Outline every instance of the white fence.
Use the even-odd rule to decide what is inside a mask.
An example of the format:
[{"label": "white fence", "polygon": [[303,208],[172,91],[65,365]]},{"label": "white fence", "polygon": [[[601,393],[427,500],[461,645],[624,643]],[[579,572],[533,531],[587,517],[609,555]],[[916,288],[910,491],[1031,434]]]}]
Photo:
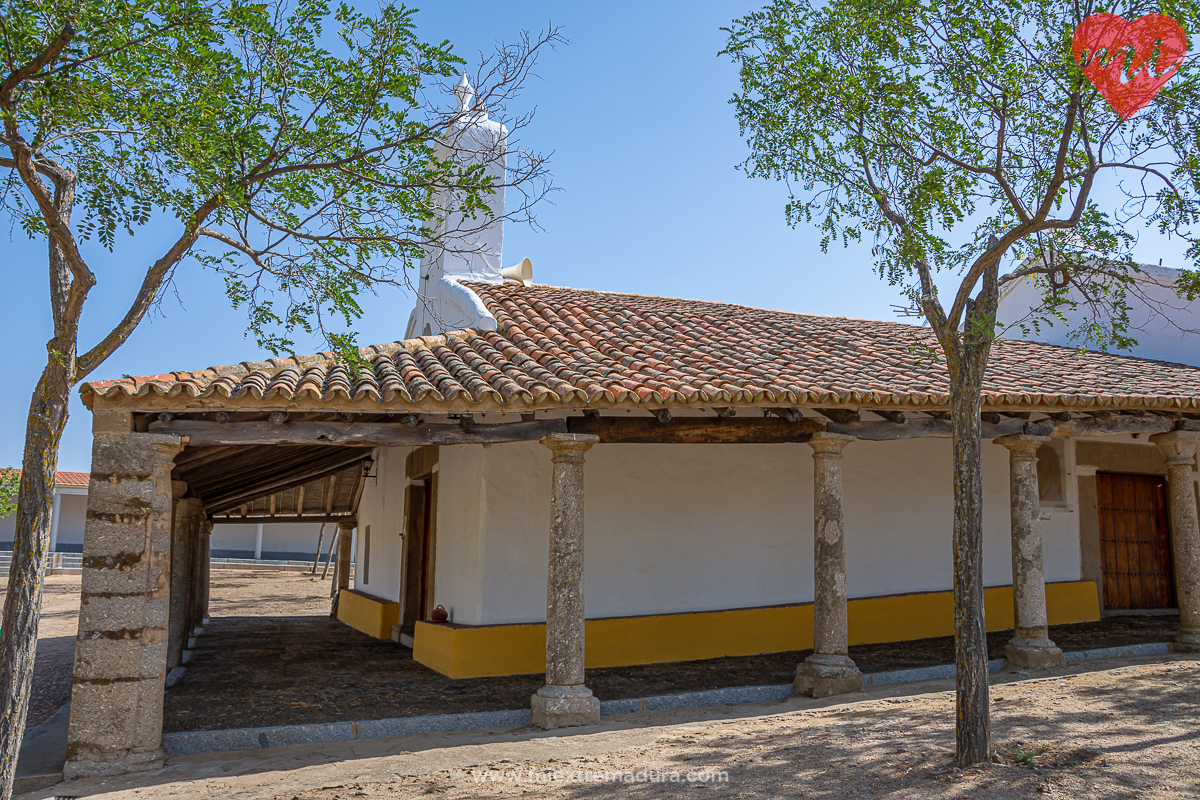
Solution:
[{"label": "white fence", "polygon": [[[312,560],[298,561],[294,560],[280,561],[226,558],[215,558],[210,560],[210,569],[247,570],[270,570],[296,572],[311,570],[313,566]],[[51,574],[73,574],[81,572],[82,564],[82,555],[78,553],[65,553],[57,552],[48,554],[47,572]],[[12,556],[12,551],[0,551],[0,576],[5,576],[9,573]],[[317,568],[318,575],[324,568],[324,559]]]}]

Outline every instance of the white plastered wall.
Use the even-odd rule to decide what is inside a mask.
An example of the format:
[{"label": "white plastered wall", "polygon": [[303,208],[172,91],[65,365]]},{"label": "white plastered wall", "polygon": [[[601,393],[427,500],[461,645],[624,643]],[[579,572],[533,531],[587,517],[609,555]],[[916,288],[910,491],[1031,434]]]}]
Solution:
[{"label": "white plastered wall", "polygon": [[[367,479],[359,502],[355,540],[355,588],[376,597],[393,602],[399,601],[402,580],[405,521],[406,460],[411,447],[376,448],[372,472],[376,477]],[[366,526],[370,526],[370,564],[366,563]]]},{"label": "white plastered wall", "polygon": [[[1137,276],[1138,291],[1129,295],[1131,333],[1138,343],[1130,352],[1120,354],[1200,366],[1200,305],[1200,301],[1187,301],[1177,296],[1173,285],[1180,276],[1180,271],[1151,265],[1140,265],[1141,274]],[[1060,308],[1067,321],[1049,324],[1043,320],[1038,330],[1022,331],[1018,323],[1024,322],[1029,327],[1031,309],[1040,307],[1043,301],[1042,290],[1031,276],[1006,284],[997,311],[997,319],[1004,327],[1000,335],[1006,338],[1026,339],[1064,346],[1079,346],[1070,337],[1071,333],[1080,330],[1089,320],[1085,308]],[[1071,299],[1081,303],[1082,298],[1078,290],[1073,287],[1069,290]]]},{"label": "white plastered wall", "polygon": [[[587,617],[640,615],[812,601],[812,457],[807,445],[598,445],[587,452],[585,471],[585,581]],[[535,442],[500,445],[441,447],[435,573],[435,602],[451,608],[454,621],[469,625],[544,621],[551,472],[550,451]],[[844,471],[848,591],[853,598],[952,588],[951,445],[945,438],[854,443],[845,450]],[[1011,582],[1007,449],[984,442],[985,583],[1002,586]],[[1052,519],[1043,522],[1047,581],[1077,580],[1080,574],[1077,515],[1066,507],[1048,510]]]}]

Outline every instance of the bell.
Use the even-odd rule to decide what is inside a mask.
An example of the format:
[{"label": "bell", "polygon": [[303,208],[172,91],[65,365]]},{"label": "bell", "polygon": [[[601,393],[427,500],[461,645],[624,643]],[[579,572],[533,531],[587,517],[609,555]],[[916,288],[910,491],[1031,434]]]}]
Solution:
[{"label": "bell", "polygon": [[526,256],[519,264],[508,267],[502,269],[501,274],[503,279],[517,281],[526,286],[532,285],[533,274],[532,261]]}]

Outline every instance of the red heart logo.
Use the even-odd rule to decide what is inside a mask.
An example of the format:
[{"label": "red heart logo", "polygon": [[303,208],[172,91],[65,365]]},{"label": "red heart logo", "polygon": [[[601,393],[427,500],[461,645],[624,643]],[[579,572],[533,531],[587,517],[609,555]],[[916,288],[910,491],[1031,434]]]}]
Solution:
[{"label": "red heart logo", "polygon": [[1176,72],[1187,51],[1186,33],[1181,25],[1170,17],[1160,14],[1149,14],[1130,22],[1117,15],[1100,13],[1084,18],[1073,34],[1073,55],[1085,75],[1119,115],[1126,121],[1151,101],[1161,88]]}]

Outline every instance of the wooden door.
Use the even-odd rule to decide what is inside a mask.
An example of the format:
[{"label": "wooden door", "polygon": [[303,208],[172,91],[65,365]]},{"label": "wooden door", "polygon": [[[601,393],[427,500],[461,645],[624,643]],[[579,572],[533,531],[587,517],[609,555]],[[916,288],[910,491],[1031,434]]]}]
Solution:
[{"label": "wooden door", "polygon": [[1097,473],[1097,483],[1104,603],[1105,609],[1149,609],[1174,607],[1175,601],[1167,512],[1166,481],[1162,476]]},{"label": "wooden door", "polygon": [[425,480],[423,493],[424,507],[422,524],[423,528],[421,540],[419,618],[424,621],[428,621],[431,610],[430,604],[432,577],[433,531],[433,505],[434,491],[432,478]]}]

